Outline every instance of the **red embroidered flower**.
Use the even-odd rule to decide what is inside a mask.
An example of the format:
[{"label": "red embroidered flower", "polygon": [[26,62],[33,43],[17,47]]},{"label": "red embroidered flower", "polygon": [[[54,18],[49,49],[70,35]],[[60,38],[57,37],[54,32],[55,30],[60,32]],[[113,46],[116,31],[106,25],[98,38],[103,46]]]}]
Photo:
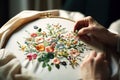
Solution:
[{"label": "red embroidered flower", "polygon": [[37,54],[28,54],[27,57],[28,60],[29,58],[29,62],[30,61],[37,58]]},{"label": "red embroidered flower", "polygon": [[37,37],[37,34],[36,33],[32,33],[31,36],[32,37]]}]

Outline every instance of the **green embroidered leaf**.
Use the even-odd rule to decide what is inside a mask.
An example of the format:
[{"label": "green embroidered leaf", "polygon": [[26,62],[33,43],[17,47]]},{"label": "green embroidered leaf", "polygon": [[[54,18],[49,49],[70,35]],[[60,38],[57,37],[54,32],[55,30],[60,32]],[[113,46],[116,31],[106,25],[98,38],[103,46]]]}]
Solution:
[{"label": "green embroidered leaf", "polygon": [[38,32],[41,32],[43,30],[40,28],[39,27]]},{"label": "green embroidered leaf", "polygon": [[51,63],[51,65],[54,65],[54,63]]},{"label": "green embroidered leaf", "polygon": [[49,59],[53,59],[54,58],[54,54],[53,56],[54,53],[48,53],[47,58]]},{"label": "green embroidered leaf", "polygon": [[46,63],[48,63],[50,60],[46,58],[44,61]]},{"label": "green embroidered leaf", "polygon": [[64,66],[65,66],[68,64],[64,61],[60,63]]},{"label": "green embroidered leaf", "polygon": [[46,63],[44,62],[43,61],[42,67],[45,68],[46,67]]},{"label": "green embroidered leaf", "polygon": [[51,71],[52,69],[52,68],[48,63],[47,67],[48,65],[48,70]]},{"label": "green embroidered leaf", "polygon": [[39,63],[40,62],[45,61],[41,58],[38,58]]},{"label": "green embroidered leaf", "polygon": [[60,65],[59,64],[55,64],[55,66],[58,70],[60,67]]}]

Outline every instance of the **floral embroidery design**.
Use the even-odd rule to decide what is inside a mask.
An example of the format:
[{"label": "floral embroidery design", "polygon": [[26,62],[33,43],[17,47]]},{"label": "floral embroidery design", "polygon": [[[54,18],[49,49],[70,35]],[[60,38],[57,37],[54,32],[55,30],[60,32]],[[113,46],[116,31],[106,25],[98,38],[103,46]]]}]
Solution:
[{"label": "floral embroidery design", "polygon": [[67,32],[65,27],[64,29],[60,24],[53,25],[47,24],[46,28],[47,30],[48,31],[43,31],[42,29],[37,26],[33,26],[33,30],[34,29],[37,31],[33,33],[26,31],[29,35],[29,37],[25,38],[25,40],[24,44],[21,44],[19,41],[17,42],[19,46],[20,50],[24,52],[26,56],[26,58],[30,61],[36,60],[36,59],[41,63],[43,68],[48,68],[49,71],[51,71],[53,66],[54,66],[58,69],[60,69],[60,66],[64,66],[67,67],[67,65],[71,65],[72,68],[74,68],[78,66],[81,59],[82,58],[80,54],[84,53],[85,50],[87,50],[86,46],[82,41],[78,40],[77,40],[76,36],[77,34],[73,32]]}]

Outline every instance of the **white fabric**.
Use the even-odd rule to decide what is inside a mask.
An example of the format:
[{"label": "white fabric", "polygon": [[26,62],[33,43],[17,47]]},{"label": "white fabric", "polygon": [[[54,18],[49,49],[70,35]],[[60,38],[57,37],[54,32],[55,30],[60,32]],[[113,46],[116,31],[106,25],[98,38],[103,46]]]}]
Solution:
[{"label": "white fabric", "polygon": [[[84,17],[84,15],[78,12],[72,12],[61,10],[52,10],[48,11],[23,11],[21,12],[11,19],[4,25],[0,28],[0,49],[1,47],[0,54],[0,80],[40,80],[39,76],[34,75],[32,72],[28,71],[24,68],[22,67],[20,62],[16,55],[14,55],[18,53],[11,53],[8,51],[4,49],[2,49],[4,45],[6,40],[10,35],[11,33],[22,25],[26,23],[34,20],[40,18],[44,17],[49,13],[54,16],[59,16],[75,20],[79,20],[79,19]],[[29,62],[23,62],[26,64]]]}]

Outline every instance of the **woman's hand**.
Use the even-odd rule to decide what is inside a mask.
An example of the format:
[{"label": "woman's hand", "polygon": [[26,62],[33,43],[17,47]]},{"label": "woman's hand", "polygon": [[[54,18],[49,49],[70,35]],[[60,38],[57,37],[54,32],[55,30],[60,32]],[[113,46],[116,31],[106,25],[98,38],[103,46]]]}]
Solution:
[{"label": "woman's hand", "polygon": [[105,61],[105,57],[103,53],[101,53],[91,52],[89,56],[86,56],[83,62],[82,62],[80,66],[80,70],[81,74],[79,75],[81,75],[81,79],[84,80],[110,80],[108,79],[109,77],[109,69],[106,59]]},{"label": "woman's hand", "polygon": [[110,32],[96,21],[91,17],[89,16],[87,17],[86,17],[82,19],[77,22],[74,28],[74,31],[78,31],[78,36],[81,40],[95,48],[100,49],[98,50],[103,50],[104,47],[110,48],[111,49],[109,50],[114,49],[114,51],[115,51],[117,43],[117,35]]}]

